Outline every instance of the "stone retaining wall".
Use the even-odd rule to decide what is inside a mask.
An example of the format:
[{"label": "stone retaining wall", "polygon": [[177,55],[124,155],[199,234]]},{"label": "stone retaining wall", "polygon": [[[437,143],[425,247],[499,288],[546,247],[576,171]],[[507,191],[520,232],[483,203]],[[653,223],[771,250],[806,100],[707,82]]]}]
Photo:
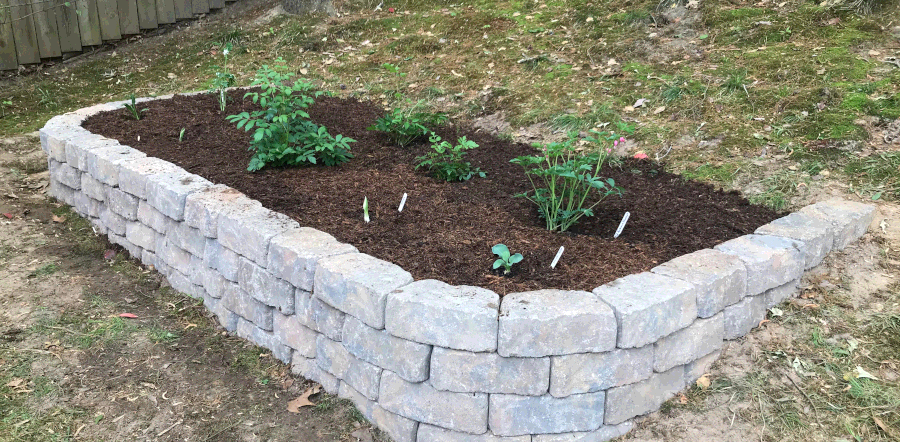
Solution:
[{"label": "stone retaining wall", "polygon": [[51,119],[40,132],[42,145],[49,158],[52,196],[72,206],[102,234],[166,276],[175,289],[201,299],[227,330],[268,349],[298,375],[317,381],[328,391],[353,401],[362,414],[398,442],[600,442],[630,431],[633,418],[650,412],[701,376],[718,356],[724,341],[745,335],[765,317],[767,309],[796,294],[800,276],[832,250],[841,249],[864,234],[874,215],[874,206],[837,200],[814,204],[759,228],[757,232],[675,259],[643,273],[626,276],[590,291],[544,290],[510,294],[502,299],[490,290],[468,286],[452,286],[436,280],[414,280],[410,274],[394,264],[369,256],[321,231],[305,227],[230,188],[207,181],[172,164],[86,131],[79,125],[88,115],[121,107],[121,102],[91,107]]}]

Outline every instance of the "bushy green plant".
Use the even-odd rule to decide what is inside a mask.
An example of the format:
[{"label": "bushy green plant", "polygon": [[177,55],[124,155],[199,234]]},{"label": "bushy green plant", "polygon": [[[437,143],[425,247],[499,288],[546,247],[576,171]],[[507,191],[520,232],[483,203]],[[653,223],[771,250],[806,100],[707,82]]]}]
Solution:
[{"label": "bushy green plant", "polygon": [[476,167],[472,167],[470,163],[461,161],[467,150],[477,148],[478,144],[464,137],[459,137],[458,144],[454,145],[433,133],[430,135],[431,150],[416,159],[420,162],[415,168],[427,167],[436,177],[450,182],[457,181],[466,181],[475,176],[485,177],[485,173]]},{"label": "bushy green plant", "polygon": [[511,255],[507,246],[501,243],[493,246],[491,250],[498,258],[493,264],[493,268],[496,269],[500,267],[504,267],[504,275],[509,274],[511,271],[513,265],[523,260],[523,254],[518,253]]},{"label": "bushy green plant", "polygon": [[215,76],[210,87],[210,91],[216,94],[220,109],[221,112],[224,112],[227,104],[227,98],[226,89],[234,85],[235,83],[235,76],[229,72],[227,62],[228,64],[228,58],[231,48],[231,43],[228,43],[223,50],[224,64],[221,71],[216,71]]},{"label": "bushy green plant", "polygon": [[[593,216],[593,208],[609,195],[622,193],[622,189],[616,186],[613,179],[599,177],[599,171],[612,154],[612,149],[600,147],[592,152],[579,151],[575,145],[577,138],[571,133],[567,141],[534,146],[541,149],[541,155],[519,157],[510,161],[523,167],[533,190],[516,196],[526,198],[536,204],[548,230],[564,232],[584,216]],[[585,137],[586,141],[596,144],[611,138],[607,133],[591,131],[594,136]]]},{"label": "bushy green plant", "polygon": [[[270,66],[264,65],[258,70],[252,85],[260,87],[261,92],[250,92],[244,95],[261,106],[262,110],[251,112],[244,112],[226,117],[227,120],[248,131],[255,128],[251,142],[250,150],[256,152],[249,162],[248,171],[255,171],[267,166],[287,166],[322,163],[329,166],[341,164],[352,158],[349,145],[356,140],[341,135],[331,136],[325,127],[313,123],[305,109],[315,101],[309,94],[313,86],[306,81],[298,80],[290,83],[293,75],[285,73],[288,67],[282,65]],[[314,92],[313,96],[319,96],[322,92]],[[279,58],[276,62],[283,63]]]},{"label": "bushy green plant", "polygon": [[416,108],[422,103],[421,101],[408,109],[396,108],[389,113],[377,119],[375,124],[367,128],[368,129],[387,133],[400,147],[404,147],[415,141],[427,137],[432,130],[438,126],[444,124],[447,120],[446,114],[440,113],[416,112]]}]

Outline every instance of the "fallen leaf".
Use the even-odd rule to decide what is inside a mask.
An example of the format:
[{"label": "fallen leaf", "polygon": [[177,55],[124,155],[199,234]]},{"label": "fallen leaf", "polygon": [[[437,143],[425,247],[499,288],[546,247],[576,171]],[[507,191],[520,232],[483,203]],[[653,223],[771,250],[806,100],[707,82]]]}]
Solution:
[{"label": "fallen leaf", "polygon": [[26,381],[24,379],[20,378],[13,378],[12,380],[8,382],[5,386],[11,388],[18,388],[24,385]]},{"label": "fallen leaf", "polygon": [[3,217],[4,216],[9,219],[13,219],[14,215],[10,213],[3,213]]},{"label": "fallen leaf", "polygon": [[112,260],[116,255],[116,251],[111,249],[105,251],[103,256],[105,260]]},{"label": "fallen leaf", "polygon": [[678,400],[680,404],[686,404],[688,403],[688,399],[685,394],[680,394]]},{"label": "fallen leaf", "polygon": [[784,312],[780,309],[776,307],[774,307],[770,309],[770,313],[771,313],[773,317],[778,317],[783,316]]},{"label": "fallen leaf", "polygon": [[709,388],[711,384],[711,382],[708,374],[705,374],[699,378],[696,382],[697,386],[704,390]]},{"label": "fallen leaf", "polygon": [[52,221],[56,223],[63,223],[68,219],[64,216],[62,216],[52,215]]},{"label": "fallen leaf", "polygon": [[636,159],[648,159],[648,157],[646,153],[642,152],[637,152],[633,157]]},{"label": "fallen leaf", "polygon": [[879,380],[878,378],[868,372],[860,366],[858,365],[856,368],[856,377],[859,378],[866,378],[874,380]]},{"label": "fallen leaf", "polygon": [[299,409],[303,407],[310,406],[314,406],[315,404],[309,400],[309,397],[321,391],[321,386],[317,384],[307,389],[301,396],[300,396],[290,401],[287,406],[287,411],[294,413],[299,413]]},{"label": "fallen leaf", "polygon": [[868,51],[868,55],[873,56],[877,56],[881,55],[881,52],[873,49]]},{"label": "fallen leaf", "polygon": [[133,319],[138,318],[138,316],[134,314],[130,313],[120,313],[118,316],[122,318],[128,318]]},{"label": "fallen leaf", "polygon": [[301,68],[299,71],[300,74],[302,75],[306,75],[308,73],[308,69],[304,68]]},{"label": "fallen leaf", "polygon": [[665,111],[666,110],[666,106],[660,106],[653,111],[653,114],[659,114]]},{"label": "fallen leaf", "polygon": [[643,98],[641,98],[637,100],[632,107],[636,109],[637,108],[643,107],[647,100]]}]

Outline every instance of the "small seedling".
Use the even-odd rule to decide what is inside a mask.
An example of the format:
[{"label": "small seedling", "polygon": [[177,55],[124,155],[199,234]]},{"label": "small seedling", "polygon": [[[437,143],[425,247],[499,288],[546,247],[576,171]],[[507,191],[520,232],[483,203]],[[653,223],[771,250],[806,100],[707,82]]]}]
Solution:
[{"label": "small seedling", "polygon": [[11,100],[3,100],[5,101],[0,101],[0,118],[5,117],[6,115],[6,109],[12,107],[13,103]]},{"label": "small seedling", "polygon": [[179,133],[179,137],[178,140],[180,144],[183,141],[186,129],[187,128],[182,128]]},{"label": "small seedling", "polygon": [[507,246],[501,243],[502,244],[497,244],[492,247],[492,252],[499,257],[493,264],[493,268],[496,269],[502,266],[504,270],[503,274],[506,275],[510,273],[513,265],[523,260],[523,254],[518,253],[511,255]]},{"label": "small seedling", "polygon": [[137,106],[135,94],[132,93],[130,96],[130,104],[126,102],[123,106],[130,111],[135,120],[141,120],[141,114],[149,109],[146,108],[142,109],[138,109]]},{"label": "small seedling", "polygon": [[364,214],[364,221],[369,224],[370,220],[368,209],[368,202],[367,197],[364,197],[364,201],[362,206]]}]

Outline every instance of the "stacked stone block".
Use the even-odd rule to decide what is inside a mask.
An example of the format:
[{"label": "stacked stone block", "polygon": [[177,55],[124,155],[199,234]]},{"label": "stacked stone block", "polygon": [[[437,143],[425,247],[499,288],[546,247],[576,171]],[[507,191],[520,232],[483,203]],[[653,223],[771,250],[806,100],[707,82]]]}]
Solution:
[{"label": "stacked stone block", "polygon": [[167,277],[173,288],[200,299],[228,331],[271,350],[278,359],[290,364],[294,373],[319,382],[328,391],[353,401],[362,414],[398,442],[601,442],[629,432],[634,418],[651,412],[705,372],[721,352],[725,340],[741,337],[757,325],[770,307],[794,295],[803,271],[819,264],[829,251],[842,249],[863,234],[875,214],[872,206],[842,201],[820,202],[766,225],[751,234],[673,260],[644,273],[626,276],[590,291],[543,290],[508,294],[503,298],[484,288],[451,285],[435,280],[415,280],[401,267],[364,254],[326,233],[307,228],[226,186],[216,185],[178,167],[86,131],[79,124],[90,114],[120,107],[116,102],[55,117],[41,130],[41,141],[49,162],[52,195],[89,219],[97,231]]}]

